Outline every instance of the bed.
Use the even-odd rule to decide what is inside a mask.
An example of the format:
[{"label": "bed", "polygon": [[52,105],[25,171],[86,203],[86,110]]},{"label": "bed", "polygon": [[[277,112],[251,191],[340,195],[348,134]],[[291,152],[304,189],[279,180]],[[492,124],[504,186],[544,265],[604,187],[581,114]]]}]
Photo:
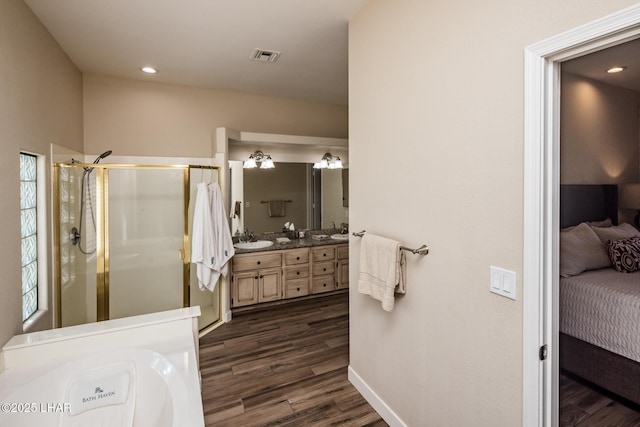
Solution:
[{"label": "bed", "polygon": [[[561,250],[559,294],[560,368],[640,405],[640,271],[626,273],[619,271],[603,259],[601,250],[596,247],[576,246],[585,242],[567,240],[576,233],[597,231],[600,239],[625,228],[621,235],[631,235],[636,230],[627,224],[617,225],[617,185],[562,185],[560,198]],[[571,252],[572,243],[579,249]],[[612,221],[607,224],[607,217]]]}]

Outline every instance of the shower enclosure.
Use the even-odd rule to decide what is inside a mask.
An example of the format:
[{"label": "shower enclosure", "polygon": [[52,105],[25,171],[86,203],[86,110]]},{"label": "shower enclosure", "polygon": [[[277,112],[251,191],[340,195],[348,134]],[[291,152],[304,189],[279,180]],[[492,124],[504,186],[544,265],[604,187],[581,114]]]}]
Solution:
[{"label": "shower enclosure", "polygon": [[192,211],[197,182],[218,182],[218,168],[213,166],[102,164],[98,162],[111,153],[105,152],[92,163],[54,163],[54,217],[55,232],[57,326],[67,326],[199,305],[202,313],[198,323],[201,330],[220,322],[220,290],[218,285],[213,293],[199,290],[197,279],[189,261]]}]

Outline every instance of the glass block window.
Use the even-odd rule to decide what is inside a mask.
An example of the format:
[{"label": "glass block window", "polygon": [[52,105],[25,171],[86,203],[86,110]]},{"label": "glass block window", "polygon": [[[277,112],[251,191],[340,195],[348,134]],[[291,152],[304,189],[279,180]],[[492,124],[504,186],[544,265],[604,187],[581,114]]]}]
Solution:
[{"label": "glass block window", "polygon": [[38,253],[37,230],[37,157],[26,153],[20,153],[20,189],[21,211],[21,248],[22,270],[22,303],[23,321],[29,318],[38,309],[38,262],[37,257]]}]

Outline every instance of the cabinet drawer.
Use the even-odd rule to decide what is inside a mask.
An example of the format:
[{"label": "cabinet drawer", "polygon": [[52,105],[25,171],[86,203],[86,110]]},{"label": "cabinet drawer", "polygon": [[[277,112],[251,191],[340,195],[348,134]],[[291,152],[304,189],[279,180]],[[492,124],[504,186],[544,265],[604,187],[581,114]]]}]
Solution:
[{"label": "cabinet drawer", "polygon": [[235,272],[240,271],[253,270],[274,267],[281,267],[281,253],[262,253],[264,254],[240,255],[233,256],[233,271]]},{"label": "cabinet drawer", "polygon": [[305,264],[309,263],[309,251],[308,247],[303,249],[298,249],[286,251],[284,254],[284,265],[290,265]]},{"label": "cabinet drawer", "polygon": [[287,298],[293,298],[301,296],[309,295],[309,278],[305,279],[291,280],[285,282],[284,297]]},{"label": "cabinet drawer", "polygon": [[327,262],[317,262],[313,264],[312,270],[313,276],[317,276],[322,275],[331,274],[335,272],[335,262],[333,261],[329,261]]},{"label": "cabinet drawer", "polygon": [[305,278],[309,278],[309,265],[308,264],[304,265],[289,267],[284,267],[284,276],[285,280]]},{"label": "cabinet drawer", "polygon": [[336,248],[334,247],[318,247],[311,249],[312,254],[312,258],[314,262],[330,260],[335,260]]},{"label": "cabinet drawer", "polygon": [[318,277],[314,277],[312,281],[312,288],[311,292],[314,294],[325,292],[333,291],[335,288],[335,275],[331,274],[331,275],[320,276]]},{"label": "cabinet drawer", "polygon": [[337,258],[340,259],[348,259],[349,257],[349,246],[347,245],[343,245],[345,246],[338,246],[337,249]]}]

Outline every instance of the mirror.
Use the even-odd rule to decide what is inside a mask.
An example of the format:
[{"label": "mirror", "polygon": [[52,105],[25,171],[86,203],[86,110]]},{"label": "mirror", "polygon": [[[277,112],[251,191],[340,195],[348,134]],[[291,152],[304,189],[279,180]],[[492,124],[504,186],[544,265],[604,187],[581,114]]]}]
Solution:
[{"label": "mirror", "polygon": [[296,229],[313,229],[332,228],[332,221],[338,229],[342,223],[348,223],[348,181],[343,178],[348,176],[348,169],[322,169],[314,170],[311,163],[295,163],[277,162],[275,169],[242,169],[242,161],[230,161],[231,177],[231,200],[232,234],[245,228],[256,233],[281,232],[285,222],[294,222]]}]

